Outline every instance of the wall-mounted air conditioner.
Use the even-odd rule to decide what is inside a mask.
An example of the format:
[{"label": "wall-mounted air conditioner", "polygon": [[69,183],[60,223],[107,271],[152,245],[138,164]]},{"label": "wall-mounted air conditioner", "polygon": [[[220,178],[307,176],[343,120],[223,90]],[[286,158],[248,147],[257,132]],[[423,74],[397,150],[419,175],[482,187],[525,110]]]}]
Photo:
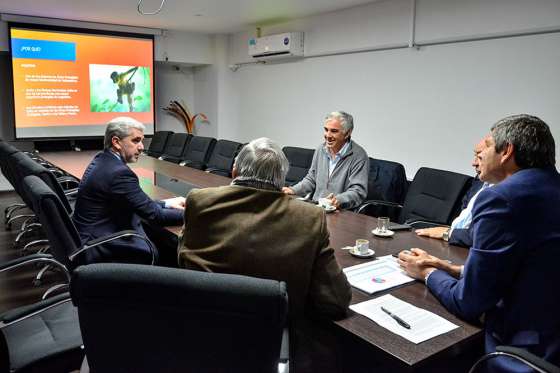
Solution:
[{"label": "wall-mounted air conditioner", "polygon": [[288,58],[300,58],[304,56],[303,32],[292,32],[290,33],[286,33],[255,38],[251,38],[248,43],[248,52],[251,57],[257,60],[266,60]]}]

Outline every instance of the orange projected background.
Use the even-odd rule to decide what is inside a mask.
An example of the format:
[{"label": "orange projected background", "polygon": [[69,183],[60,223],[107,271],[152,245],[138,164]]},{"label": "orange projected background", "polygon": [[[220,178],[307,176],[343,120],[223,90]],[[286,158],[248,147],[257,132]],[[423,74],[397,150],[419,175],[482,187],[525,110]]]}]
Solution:
[{"label": "orange projected background", "polygon": [[[102,136],[106,122],[117,116],[130,116],[146,124],[154,124],[153,93],[154,88],[153,77],[153,39],[146,39],[120,36],[90,35],[74,33],[19,29],[14,27],[10,29],[12,39],[25,39],[75,43],[75,61],[34,58],[18,58],[13,50],[14,104],[16,127],[16,133],[19,128],[66,126],[100,126],[101,131],[97,134]],[[107,75],[105,109],[92,112],[92,107],[97,108],[91,103],[90,65],[112,65],[120,73],[126,68],[138,66],[143,75],[134,75],[134,79],[145,79],[147,98],[136,96],[136,92],[129,94],[144,103],[144,111],[140,112],[130,111],[131,106],[135,110],[138,105],[129,106],[126,92],[117,103],[117,93],[118,85]],[[73,135],[80,136],[78,127]]]}]

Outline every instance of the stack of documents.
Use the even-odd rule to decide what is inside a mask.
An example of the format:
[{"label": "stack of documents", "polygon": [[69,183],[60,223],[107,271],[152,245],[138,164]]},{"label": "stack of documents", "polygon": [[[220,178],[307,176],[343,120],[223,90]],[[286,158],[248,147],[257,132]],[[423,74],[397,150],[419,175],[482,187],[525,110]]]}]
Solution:
[{"label": "stack of documents", "polygon": [[[439,316],[433,313],[414,306],[391,295],[385,295],[380,297],[350,306],[350,309],[367,317],[390,331],[403,337],[412,342],[417,344],[437,336],[458,328],[458,326]],[[381,306],[394,315],[391,316],[382,310]],[[402,320],[409,328],[404,327],[402,322],[398,322],[396,319]]]},{"label": "stack of documents", "polygon": [[404,273],[398,264],[397,259],[389,255],[380,257],[376,260],[342,269],[351,285],[370,294],[404,284],[415,280]]}]

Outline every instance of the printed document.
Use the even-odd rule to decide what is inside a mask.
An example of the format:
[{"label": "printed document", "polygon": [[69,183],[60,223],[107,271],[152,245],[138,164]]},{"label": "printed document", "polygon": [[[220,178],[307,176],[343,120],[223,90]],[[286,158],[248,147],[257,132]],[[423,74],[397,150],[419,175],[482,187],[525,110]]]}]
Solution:
[{"label": "printed document", "polygon": [[[354,311],[370,319],[392,332],[399,335],[412,342],[417,344],[430,339],[436,336],[446,333],[459,327],[445,319],[429,311],[416,307],[389,294],[380,297],[349,306]],[[401,319],[409,325],[411,329],[408,329],[399,324],[395,319],[383,311],[380,307],[383,307],[397,317]]]},{"label": "printed document", "polygon": [[390,255],[379,257],[375,260],[342,269],[351,285],[370,294],[384,290],[410,282],[415,280],[408,276],[399,266],[396,258]]}]

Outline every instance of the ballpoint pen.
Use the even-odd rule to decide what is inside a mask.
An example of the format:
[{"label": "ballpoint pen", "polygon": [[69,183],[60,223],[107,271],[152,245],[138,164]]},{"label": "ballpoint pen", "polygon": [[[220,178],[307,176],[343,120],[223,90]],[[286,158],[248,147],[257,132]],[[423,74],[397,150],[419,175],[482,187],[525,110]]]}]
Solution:
[{"label": "ballpoint pen", "polygon": [[395,320],[398,324],[407,329],[409,329],[411,328],[409,324],[407,323],[402,319],[398,316],[394,314],[382,306],[381,305],[381,310],[387,314]]}]

